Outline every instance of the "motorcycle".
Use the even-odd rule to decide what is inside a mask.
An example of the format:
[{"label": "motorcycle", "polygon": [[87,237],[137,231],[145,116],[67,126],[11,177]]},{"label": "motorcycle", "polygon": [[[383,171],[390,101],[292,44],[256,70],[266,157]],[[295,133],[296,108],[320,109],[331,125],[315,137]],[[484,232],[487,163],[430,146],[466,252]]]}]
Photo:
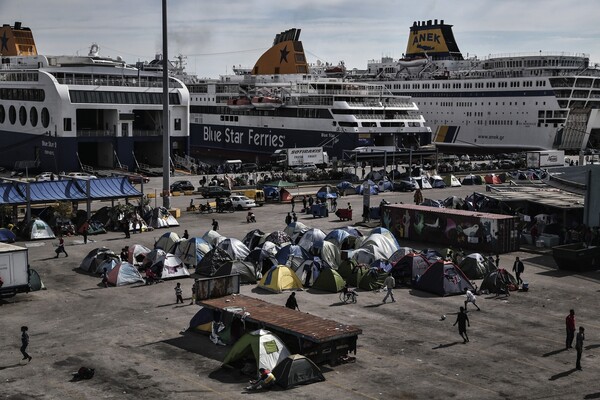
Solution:
[{"label": "motorcycle", "polygon": [[210,204],[208,203],[206,204],[200,204],[200,213],[211,213],[214,211]]},{"label": "motorcycle", "polygon": [[228,212],[231,213],[235,211],[233,204],[230,200],[226,201],[220,202],[217,204],[217,212],[220,213]]}]

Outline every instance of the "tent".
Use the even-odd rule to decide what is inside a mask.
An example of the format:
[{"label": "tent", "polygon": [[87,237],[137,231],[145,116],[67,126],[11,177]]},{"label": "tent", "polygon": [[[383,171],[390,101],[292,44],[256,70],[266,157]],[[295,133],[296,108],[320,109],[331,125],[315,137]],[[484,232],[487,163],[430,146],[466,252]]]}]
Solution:
[{"label": "tent", "polygon": [[372,250],[363,248],[361,248],[352,252],[352,259],[355,260],[357,264],[365,264],[370,265],[370,264],[378,259],[375,255]]},{"label": "tent", "polygon": [[318,277],[323,269],[324,268],[332,268],[329,266],[324,264],[322,260],[316,256],[299,263],[293,263],[291,268],[302,282],[304,286],[311,286]]},{"label": "tent", "polygon": [[382,288],[384,284],[384,282],[388,275],[388,273],[377,268],[373,268],[369,267],[362,276],[358,282],[358,287],[365,290],[376,290]]},{"label": "tent", "polygon": [[442,201],[427,198],[419,205],[437,208],[444,208],[444,205]]},{"label": "tent", "polygon": [[486,174],[484,178],[485,183],[490,184],[502,184],[502,182],[499,176],[495,174]]},{"label": "tent", "polygon": [[418,252],[414,249],[409,247],[400,247],[397,251],[392,254],[392,256],[388,258],[388,261],[393,265],[395,264],[402,258],[406,255],[411,253],[415,253]]},{"label": "tent", "polygon": [[443,179],[447,187],[458,187],[462,186],[459,180],[454,175],[450,174],[451,175],[445,175]]},{"label": "tent", "polygon": [[33,219],[27,224],[26,224],[21,232],[20,236],[28,240],[32,240],[51,239],[55,238],[53,231],[47,223],[40,219]]},{"label": "tent", "polygon": [[432,175],[430,179],[430,183],[433,189],[434,188],[445,188],[446,186],[446,184],[442,177],[438,175]]},{"label": "tent", "polygon": [[242,240],[242,242],[248,249],[252,250],[256,247],[258,247],[262,240],[261,240],[265,235],[265,233],[259,229],[254,229],[252,230],[246,234]]},{"label": "tent", "polygon": [[235,238],[227,238],[217,243],[216,247],[220,248],[226,251],[232,259],[237,260],[244,260],[248,255],[250,251],[241,241]]},{"label": "tent", "polygon": [[272,370],[276,367],[276,365],[290,355],[289,351],[282,341],[275,335],[268,331],[262,329],[244,334],[232,347],[222,363],[225,365],[231,365],[237,361],[251,358],[255,360],[257,372],[261,368]]},{"label": "tent", "polygon": [[36,270],[30,268],[30,273],[29,282],[30,290],[33,291],[45,290],[46,288],[40,276]]},{"label": "tent", "polygon": [[428,176],[419,176],[421,177],[416,177],[414,178],[419,186],[419,188],[423,190],[428,189],[432,189],[432,186],[429,181],[427,177]]},{"label": "tent", "polygon": [[428,249],[423,249],[420,253],[425,256],[430,263],[433,263],[440,259],[443,259],[444,257],[442,254],[437,251],[436,250],[427,248]]},{"label": "tent", "polygon": [[356,194],[358,194],[362,195],[364,190],[364,184],[367,183],[369,188],[369,194],[372,195],[377,195],[379,192],[379,187],[373,181],[369,180],[368,180],[356,186],[355,189]]},{"label": "tent", "polygon": [[482,176],[476,175],[471,174],[466,176],[462,179],[462,185],[479,185],[483,184],[483,181],[481,177]]},{"label": "tent", "polygon": [[153,265],[158,261],[166,256],[167,253],[164,250],[160,249],[155,249],[146,254],[142,262],[142,269],[150,268]]},{"label": "tent", "polygon": [[322,246],[319,250],[319,255],[322,260],[333,269],[337,269],[341,262],[341,253],[339,248],[330,242],[325,241],[322,242]]},{"label": "tent", "polygon": [[297,184],[282,180],[278,180],[269,182],[263,184],[263,186],[267,187],[286,188],[293,188],[298,186]]},{"label": "tent", "polygon": [[251,262],[246,261],[234,260],[231,260],[224,262],[214,274],[213,276],[240,275],[240,283],[247,283],[256,284],[257,280],[257,275],[256,270],[254,266]]},{"label": "tent", "polygon": [[200,262],[196,267],[196,273],[202,275],[208,276],[212,276],[221,266],[227,262],[232,260],[231,256],[224,250],[220,248],[216,247],[206,253]]},{"label": "tent", "polygon": [[482,282],[480,289],[482,291],[487,291],[490,293],[498,293],[502,290],[504,286],[509,285],[514,288],[518,287],[517,281],[513,275],[504,268],[500,268],[492,272],[485,277]]},{"label": "tent", "polygon": [[161,279],[175,279],[183,277],[189,277],[190,274],[187,268],[179,258],[172,254],[168,253],[163,256],[157,260],[150,268]]},{"label": "tent", "polygon": [[422,276],[425,271],[430,267],[430,263],[424,255],[415,253],[409,253],[393,264],[392,271],[394,278],[400,281],[408,280],[412,282],[417,276]]},{"label": "tent", "polygon": [[301,385],[324,381],[325,379],[319,368],[309,359],[301,355],[295,354],[289,356],[283,360],[276,366],[272,372],[276,379],[276,384],[285,389],[293,387],[297,385]]},{"label": "tent", "polygon": [[343,279],[348,279],[348,278],[352,273],[358,264],[355,260],[351,259],[346,259],[341,262],[338,267],[337,271]]},{"label": "tent", "polygon": [[338,274],[338,272],[330,268],[323,268],[322,270],[312,285],[312,289],[320,290],[327,292],[336,293],[340,291],[344,288],[345,284],[345,280]]},{"label": "tent", "polygon": [[115,256],[116,257],[110,257],[104,260],[99,264],[97,266],[95,270],[88,271],[95,274],[101,274],[105,271],[103,270],[106,269],[107,273],[111,271],[121,262],[120,258]]},{"label": "tent", "polygon": [[111,250],[105,247],[102,247],[91,250],[82,261],[79,267],[82,270],[91,273],[95,273],[99,266],[101,264],[109,258],[113,258],[118,260],[118,256]]},{"label": "tent", "polygon": [[279,265],[272,268],[263,276],[258,285],[258,287],[272,292],[279,293],[285,290],[302,290],[302,283],[298,277],[292,269],[284,265]]},{"label": "tent", "polygon": [[170,213],[165,207],[155,207],[149,214],[146,219],[147,224],[154,228],[163,228],[170,227],[179,226],[178,222]]},{"label": "tent", "polygon": [[456,196],[450,196],[443,201],[443,206],[447,208],[456,209],[462,209],[464,205],[465,202],[463,198]]},{"label": "tent", "polygon": [[374,260],[388,260],[400,247],[394,237],[390,234],[384,232],[380,233],[374,233],[370,235],[361,243],[359,248],[357,251],[362,249],[367,250],[374,255]]},{"label": "tent", "polygon": [[135,266],[127,262],[120,262],[113,270],[109,272],[107,277],[108,283],[114,286],[121,286],[131,284],[138,282],[144,283],[145,282],[143,278]]},{"label": "tent", "polygon": [[438,260],[431,265],[416,282],[415,287],[420,290],[444,296],[453,295],[464,294],[466,289],[474,290],[474,288],[468,279],[460,269],[456,265],[451,262],[442,260]]},{"label": "tent", "polygon": [[330,199],[337,198],[338,196],[338,192],[337,188],[330,185],[326,185],[324,186],[323,186],[317,191],[316,196],[319,199]]},{"label": "tent", "polygon": [[4,228],[0,228],[0,242],[9,243],[14,243],[16,240],[16,235],[11,230]]},{"label": "tent", "polygon": [[326,235],[322,230],[317,228],[313,228],[306,231],[297,243],[297,245],[309,252],[314,248],[321,248]]},{"label": "tent", "polygon": [[339,248],[341,248],[343,242],[345,241],[347,237],[352,236],[347,231],[340,229],[335,229],[331,231],[326,235],[324,240],[332,243],[335,245]]},{"label": "tent", "polygon": [[212,246],[214,247],[219,241],[224,239],[224,238],[221,234],[216,231],[212,230],[208,230],[202,237],[203,241],[204,240]]},{"label": "tent", "polygon": [[143,261],[146,255],[152,251],[148,248],[140,244],[136,244],[129,246],[128,253],[128,262],[134,265],[140,265]]},{"label": "tent", "polygon": [[212,330],[212,324],[214,320],[215,313],[213,309],[203,307],[194,315],[190,321],[188,330],[198,332],[211,334]]},{"label": "tent", "polygon": [[302,222],[296,221],[291,223],[287,225],[283,232],[290,237],[290,243],[296,243],[297,240],[303,236],[306,231],[310,229]]},{"label": "tent", "polygon": [[202,259],[213,247],[207,242],[203,239],[198,237],[194,237],[187,240],[183,239],[180,241],[176,249],[175,254],[178,257],[189,267],[196,267]]},{"label": "tent", "polygon": [[298,265],[305,260],[312,258],[309,253],[300,246],[296,245],[289,244],[281,248],[277,253],[275,257],[279,265],[291,265],[293,264]]},{"label": "tent", "polygon": [[369,267],[365,264],[356,264],[349,275],[345,278],[349,286],[352,286],[357,287],[364,274],[368,271]]},{"label": "tent", "polygon": [[286,233],[282,231],[274,231],[269,234],[264,238],[263,242],[269,241],[279,246],[284,246],[293,242],[290,236]]},{"label": "tent", "polygon": [[470,279],[482,279],[497,269],[494,263],[490,261],[479,253],[473,253],[468,255],[462,259],[459,265],[460,268],[466,276]]},{"label": "tent", "polygon": [[168,253],[174,253],[178,242],[181,240],[178,234],[174,232],[166,232],[155,242],[154,248],[161,249]]}]

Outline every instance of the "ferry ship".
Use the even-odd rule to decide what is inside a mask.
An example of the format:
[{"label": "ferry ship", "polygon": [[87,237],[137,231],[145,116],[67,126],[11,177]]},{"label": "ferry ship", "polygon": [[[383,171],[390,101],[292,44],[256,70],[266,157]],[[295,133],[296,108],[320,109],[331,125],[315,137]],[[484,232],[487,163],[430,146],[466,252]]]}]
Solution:
[{"label": "ferry ship", "polygon": [[[137,160],[153,165],[162,165],[162,72],[144,70],[143,65],[129,66],[119,57],[114,59],[100,56],[98,45],[92,45],[87,56],[46,56],[38,54],[31,29],[17,22],[12,26],[5,24],[0,29],[0,145],[3,149],[0,165],[9,169],[32,168],[54,172],[79,170],[81,164],[107,169],[117,168],[134,168]],[[168,123],[173,151],[186,152],[189,133],[189,92],[181,81],[172,77],[169,82],[170,117]]]},{"label": "ferry ship", "polygon": [[433,142],[443,150],[477,152],[554,149],[578,152],[588,147],[600,148],[600,68],[590,63],[589,55],[560,53],[512,54],[493,56],[483,59],[475,57],[463,57],[455,40],[451,25],[431,20],[412,23],[406,52],[401,59],[384,58],[369,61],[367,70],[348,77],[357,81],[378,82],[395,94],[411,96],[433,131]]},{"label": "ferry ship", "polygon": [[382,85],[347,81],[334,77],[340,74],[341,68],[325,65],[311,66],[307,63],[302,43],[299,39],[301,29],[291,29],[276,35],[272,47],[262,54],[252,69],[234,68],[235,73],[211,80],[187,80],[186,84],[190,93],[190,151],[192,156],[200,158],[218,158],[228,157],[256,162],[265,161],[278,149],[321,146],[333,157],[342,158],[344,151],[363,146],[381,146],[414,147],[431,143],[431,131],[410,97],[393,95]]}]

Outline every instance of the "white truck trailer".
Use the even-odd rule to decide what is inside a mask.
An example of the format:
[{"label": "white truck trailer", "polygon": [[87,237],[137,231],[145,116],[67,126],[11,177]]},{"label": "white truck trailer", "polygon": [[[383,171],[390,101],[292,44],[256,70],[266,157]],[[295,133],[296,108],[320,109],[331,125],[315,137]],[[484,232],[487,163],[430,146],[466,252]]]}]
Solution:
[{"label": "white truck trailer", "polygon": [[565,166],[565,155],[563,150],[546,150],[544,151],[533,151],[527,152],[526,159],[528,169],[529,168],[542,168],[560,166]]},{"label": "white truck trailer", "polygon": [[28,261],[28,249],[26,248],[10,244],[0,243],[0,277],[2,284],[0,287],[0,297],[11,297],[21,292],[30,292],[30,273]]}]

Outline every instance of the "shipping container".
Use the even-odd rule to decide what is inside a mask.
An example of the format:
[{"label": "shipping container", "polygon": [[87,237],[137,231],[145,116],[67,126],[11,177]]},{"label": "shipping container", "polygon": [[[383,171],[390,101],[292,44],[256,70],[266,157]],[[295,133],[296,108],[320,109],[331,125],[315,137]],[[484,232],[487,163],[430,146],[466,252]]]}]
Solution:
[{"label": "shipping container", "polygon": [[407,204],[395,204],[393,205],[385,205],[381,217],[382,225],[390,230],[395,236],[401,245],[403,240],[407,240],[426,243],[436,243],[446,247],[453,247],[472,250],[483,253],[505,253],[519,250],[519,236],[517,228],[518,218],[513,216],[452,209],[440,208]]},{"label": "shipping container", "polygon": [[2,284],[0,287],[0,297],[9,297],[21,292],[29,292],[30,288],[29,283],[29,277],[30,275],[28,261],[28,249],[10,244],[0,243],[0,277]]}]

